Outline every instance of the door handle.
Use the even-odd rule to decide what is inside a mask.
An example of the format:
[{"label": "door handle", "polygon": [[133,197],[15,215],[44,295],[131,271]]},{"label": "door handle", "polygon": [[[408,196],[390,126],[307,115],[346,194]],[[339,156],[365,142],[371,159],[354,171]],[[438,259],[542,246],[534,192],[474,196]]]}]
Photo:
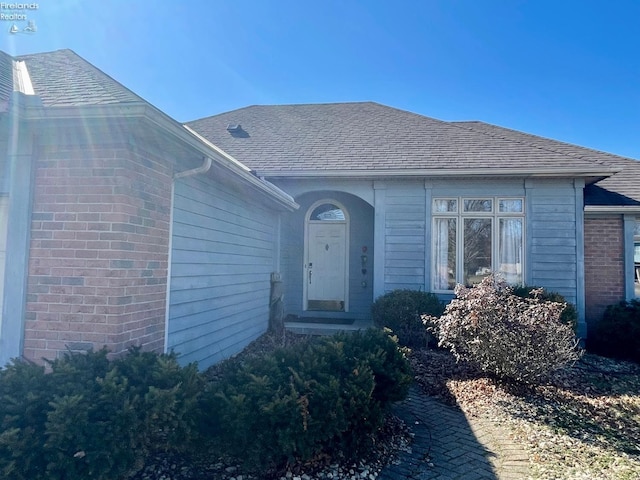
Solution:
[{"label": "door handle", "polygon": [[308,271],[308,281],[310,285],[312,281],[312,271],[310,268]]}]

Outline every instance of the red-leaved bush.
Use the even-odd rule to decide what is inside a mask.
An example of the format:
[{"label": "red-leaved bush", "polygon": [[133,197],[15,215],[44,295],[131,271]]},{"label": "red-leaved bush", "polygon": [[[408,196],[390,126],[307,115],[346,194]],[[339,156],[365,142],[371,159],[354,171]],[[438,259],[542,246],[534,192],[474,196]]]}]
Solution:
[{"label": "red-leaved bush", "polygon": [[577,341],[571,326],[560,322],[560,315],[567,304],[536,299],[536,291],[532,291],[532,298],[524,298],[514,295],[511,288],[499,277],[491,275],[474,287],[457,286],[455,290],[456,297],[447,306],[443,315],[439,318],[423,316],[425,325],[433,324],[431,328],[438,338],[439,346],[449,349],[457,359],[472,363],[483,371],[505,379],[529,383],[536,383],[554,371],[579,359],[581,354],[577,347]]}]

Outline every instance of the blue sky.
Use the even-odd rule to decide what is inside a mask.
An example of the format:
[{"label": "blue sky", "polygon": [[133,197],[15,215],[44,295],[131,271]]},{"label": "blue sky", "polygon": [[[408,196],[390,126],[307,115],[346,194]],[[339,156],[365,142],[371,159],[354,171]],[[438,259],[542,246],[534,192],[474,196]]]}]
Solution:
[{"label": "blue sky", "polygon": [[[173,0],[41,0],[37,10],[21,12],[36,23],[37,33],[8,33],[13,22],[0,20],[0,49],[14,55],[69,48],[177,120],[187,121],[254,104],[278,104],[356,101],[373,101],[445,120],[478,120],[640,159],[640,0],[593,1],[589,0],[416,0],[412,1],[286,0]],[[27,21],[17,21],[22,30]]]}]

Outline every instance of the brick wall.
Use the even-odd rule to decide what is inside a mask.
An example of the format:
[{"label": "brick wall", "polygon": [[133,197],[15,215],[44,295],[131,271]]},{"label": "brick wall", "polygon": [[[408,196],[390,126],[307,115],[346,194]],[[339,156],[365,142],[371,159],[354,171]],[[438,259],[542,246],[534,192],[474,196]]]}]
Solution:
[{"label": "brick wall", "polygon": [[150,350],[163,351],[170,212],[171,170],[165,162],[147,153],[136,152],[132,147],[91,149],[86,148],[44,149],[36,166],[35,193],[32,218],[24,356],[31,359],[54,358],[62,351],[107,347],[114,353],[121,352],[134,343]]},{"label": "brick wall", "polygon": [[607,305],[613,304],[625,299],[624,268],[624,237],[623,222],[621,217],[594,218],[585,217],[585,281],[586,303],[586,319],[588,323],[598,322]]}]

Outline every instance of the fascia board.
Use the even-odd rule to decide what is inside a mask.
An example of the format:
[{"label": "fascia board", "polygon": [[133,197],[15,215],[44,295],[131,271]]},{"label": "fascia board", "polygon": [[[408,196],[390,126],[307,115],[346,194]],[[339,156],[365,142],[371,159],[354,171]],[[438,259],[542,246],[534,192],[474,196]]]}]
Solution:
[{"label": "fascia board", "polygon": [[626,214],[640,214],[640,205],[622,205],[618,206],[612,205],[603,206],[595,205],[586,205],[584,208],[585,214],[611,213]]},{"label": "fascia board", "polygon": [[515,177],[519,178],[542,177],[593,177],[606,178],[621,171],[617,168],[605,169],[601,166],[594,170],[582,168],[568,169],[564,168],[554,169],[505,169],[493,168],[471,169],[441,169],[437,170],[431,169],[364,170],[316,170],[312,171],[302,170],[281,171],[269,170],[257,170],[257,175],[267,178],[315,178],[324,177],[333,178],[337,177],[346,178],[374,178],[407,177],[449,178],[454,177]]}]

